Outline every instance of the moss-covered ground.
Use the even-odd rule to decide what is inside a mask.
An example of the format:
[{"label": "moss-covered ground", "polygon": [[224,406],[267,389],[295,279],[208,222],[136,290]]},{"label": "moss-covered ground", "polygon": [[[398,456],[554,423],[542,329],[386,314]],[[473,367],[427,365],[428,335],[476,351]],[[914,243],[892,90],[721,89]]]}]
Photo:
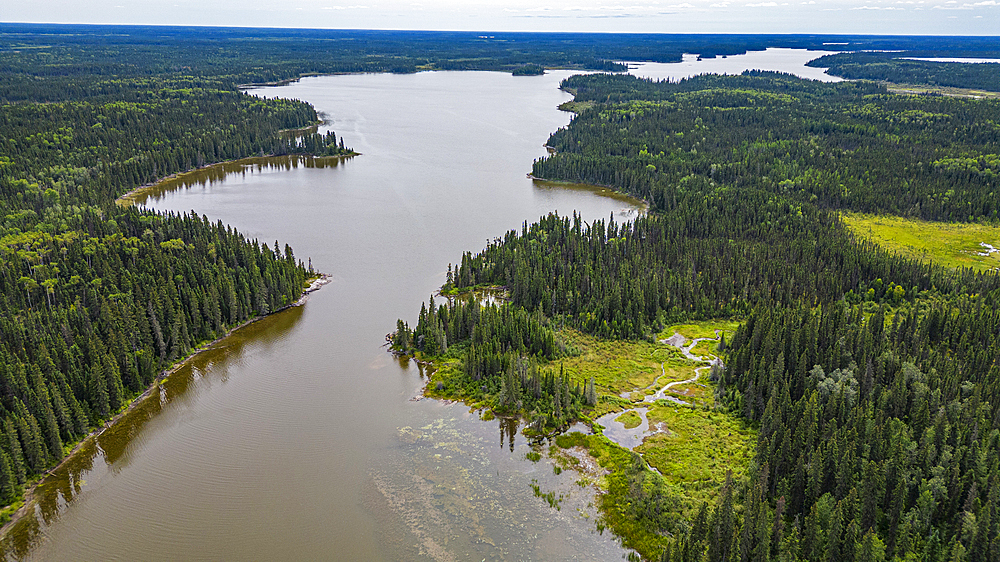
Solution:
[{"label": "moss-covered ground", "polygon": [[732,414],[711,409],[668,405],[662,402],[652,407],[647,413],[650,424],[662,431],[649,437],[636,449],[652,467],[656,468],[669,482],[679,485],[688,492],[689,497],[701,501],[713,501],[718,490],[725,479],[726,472],[732,469],[734,477],[743,472],[749,462],[756,436],[754,430]]},{"label": "moss-covered ground", "polygon": [[842,214],[841,218],[845,225],[858,236],[871,239],[887,250],[923,261],[930,261],[948,267],[969,267],[979,270],[1000,269],[1000,251],[987,254],[987,249],[981,244],[987,244],[995,248],[1000,248],[1000,227],[980,224],[931,222],[891,216],[880,216],[856,214]]},{"label": "moss-covered ground", "polygon": [[672,325],[668,326],[660,332],[658,339],[664,339],[670,337],[675,333],[679,333],[689,340],[700,338],[715,338],[717,329],[720,333],[724,333],[727,341],[731,340],[741,322],[728,320],[706,320]]}]

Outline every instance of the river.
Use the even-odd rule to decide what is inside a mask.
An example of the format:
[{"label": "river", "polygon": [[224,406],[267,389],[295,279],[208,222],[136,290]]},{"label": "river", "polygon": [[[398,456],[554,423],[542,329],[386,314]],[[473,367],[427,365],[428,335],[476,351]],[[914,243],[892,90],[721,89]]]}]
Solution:
[{"label": "river", "polygon": [[[501,73],[439,72],[404,75],[350,75],[308,78],[282,87],[254,90],[256,95],[300,98],[313,103],[340,137],[362,156],[320,163],[303,158],[251,162],[217,173],[197,173],[141,202],[160,211],[197,211],[267,243],[287,243],[333,280],[300,307],[264,318],[190,361],[121,422],[97,437],[38,488],[35,515],[20,519],[2,539],[8,560],[621,560],[626,553],[609,534],[596,531],[592,489],[579,487],[571,470],[556,476],[550,463],[525,460],[529,446],[510,423],[482,420],[464,405],[419,399],[424,376],[414,363],[395,360],[381,345],[399,316],[414,324],[421,303],[445,280],[446,267],[493,238],[549,212],[580,213],[586,218],[635,216],[639,203],[600,190],[549,186],[525,178],[550,132],[568,123],[571,116],[555,108],[570,97],[556,88],[566,71],[516,78]],[[568,496],[557,511],[533,493],[532,484]]]}]

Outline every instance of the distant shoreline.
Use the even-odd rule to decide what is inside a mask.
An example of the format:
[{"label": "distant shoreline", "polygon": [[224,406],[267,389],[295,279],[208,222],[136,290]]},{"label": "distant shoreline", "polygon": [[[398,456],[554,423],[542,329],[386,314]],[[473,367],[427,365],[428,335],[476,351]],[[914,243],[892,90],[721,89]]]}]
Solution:
[{"label": "distant shoreline", "polygon": [[177,172],[142,185],[123,194],[114,200],[118,206],[125,207],[135,205],[138,197],[154,191],[162,184],[217,167],[245,162],[249,164],[251,161],[265,158],[298,157],[320,159],[345,159],[361,155],[361,153],[353,152],[348,154],[325,156],[318,156],[311,154],[287,154],[283,155],[271,154],[260,156],[251,156],[217,162],[181,172]]}]

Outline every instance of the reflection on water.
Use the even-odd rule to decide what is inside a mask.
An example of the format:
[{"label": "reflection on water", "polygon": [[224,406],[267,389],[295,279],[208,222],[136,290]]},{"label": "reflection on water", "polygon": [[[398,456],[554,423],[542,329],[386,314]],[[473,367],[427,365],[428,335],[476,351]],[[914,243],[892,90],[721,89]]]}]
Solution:
[{"label": "reflection on water", "polygon": [[158,385],[150,389],[109,427],[82,442],[77,450],[38,484],[32,496],[35,517],[25,516],[16,521],[0,541],[7,558],[22,559],[45,537],[42,522],[46,526],[52,525],[74,500],[86,494],[87,478],[97,478],[104,472],[117,473],[128,467],[132,451],[143,439],[142,431],[149,421],[155,418],[168,404],[190,398],[190,386],[226,383],[230,370],[224,366],[238,361],[247,353],[265,352],[288,335],[302,316],[303,307],[291,307],[284,311],[260,319],[234,331],[230,335],[211,345],[179,367]]},{"label": "reflection on water", "polygon": [[748,70],[774,71],[792,74],[799,77],[827,82],[838,82],[844,79],[826,74],[826,68],[816,68],[804,66],[809,61],[835,52],[780,48],[769,48],[763,51],[750,51],[745,54],[703,59],[691,54],[685,54],[681,63],[629,63],[629,73],[640,77],[661,80],[678,80],[702,74],[723,74],[736,75]]},{"label": "reflection on water", "polygon": [[167,178],[155,184],[139,189],[119,199],[120,204],[129,205],[133,204],[140,205],[151,204],[162,199],[165,194],[175,190],[196,187],[206,187],[222,182],[234,174],[246,178],[248,174],[292,170],[301,167],[311,169],[335,168],[346,160],[350,160],[355,155],[341,156],[317,157],[306,155],[282,155],[254,157],[211,165]]}]

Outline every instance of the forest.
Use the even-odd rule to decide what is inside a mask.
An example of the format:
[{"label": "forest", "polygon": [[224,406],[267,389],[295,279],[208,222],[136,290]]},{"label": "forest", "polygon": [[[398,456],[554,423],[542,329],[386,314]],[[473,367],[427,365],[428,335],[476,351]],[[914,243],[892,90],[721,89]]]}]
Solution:
[{"label": "forest", "polygon": [[[548,142],[560,152],[535,164],[535,176],[607,184],[650,201],[652,213],[631,223],[552,216],[508,234],[480,254],[463,256],[448,283],[457,292],[485,285],[508,286],[512,303],[484,308],[454,301],[426,307],[413,331],[402,322],[394,338],[396,349],[462,357],[466,392],[493,400],[500,412],[531,412],[536,433],[551,434],[601,401],[592,381],[575,381],[549,365],[570,352],[557,332],[566,325],[603,338],[641,339],[672,319],[732,317],[744,320],[717,386],[723,405],[761,427],[755,475],[725,485],[718,505],[703,506],[689,523],[672,516],[670,489],[629,458],[624,485],[635,500],[630,517],[655,534],[646,558],[731,560],[736,552],[814,560],[853,552],[856,544],[876,553],[997,559],[996,390],[996,275],[950,270],[895,257],[847,234],[838,223],[836,209],[882,209],[927,219],[996,220],[997,145],[996,106],[967,100],[895,98],[871,83],[820,87],[784,76],[752,75],[662,85],[602,74],[564,84],[596,104]],[[10,504],[84,436],[113,417],[176,361],[242,323],[298,300],[310,272],[287,245],[248,239],[230,227],[193,214],[163,214],[115,205],[115,198],[161,178],[208,164],[257,155],[302,152],[331,157],[353,153],[336,135],[310,132],[320,117],[308,103],[244,95],[240,85],[279,83],[318,73],[489,70],[532,75],[539,67],[623,71],[622,60],[677,61],[684,52],[716,57],[772,47],[823,48],[825,42],[846,42],[851,49],[904,49],[941,54],[986,53],[990,38],[702,35],[504,34],[0,24],[0,503]],[[862,430],[907,447],[904,458],[891,449],[869,448],[857,437]],[[808,474],[796,469],[794,454],[806,455]]]},{"label": "forest", "polygon": [[841,211],[879,212],[944,221],[996,223],[1000,129],[992,122],[1000,107],[996,101],[930,96],[899,96],[872,82],[818,83],[776,73],[747,72],[737,77],[704,76],[673,83],[609,75],[573,76],[562,83],[578,100],[595,102],[548,140],[555,153],[534,163],[535,177],[610,186],[648,201],[649,213],[629,222],[550,215],[494,240],[478,254],[466,253],[450,273],[442,294],[464,294],[481,287],[504,287],[509,301],[471,313],[462,300],[423,311],[414,329],[400,322],[393,343],[399,351],[433,357],[446,342],[448,361],[460,361],[467,381],[436,390],[528,418],[531,427],[552,432],[600,405],[622,404],[618,395],[596,394],[586,380],[557,383],[560,358],[574,354],[560,333],[568,327],[609,340],[652,340],[667,324],[725,317],[743,322],[722,353],[726,367],[713,373],[716,408],[748,422],[758,432],[750,466],[741,477],[722,483],[713,502],[693,505],[638,460],[622,461],[622,502],[635,507],[623,520],[613,508],[604,513],[626,544],[650,561],[788,560],[997,560],[1000,553],[1000,274],[940,266],[892,254],[846,230],[839,217]]}]

